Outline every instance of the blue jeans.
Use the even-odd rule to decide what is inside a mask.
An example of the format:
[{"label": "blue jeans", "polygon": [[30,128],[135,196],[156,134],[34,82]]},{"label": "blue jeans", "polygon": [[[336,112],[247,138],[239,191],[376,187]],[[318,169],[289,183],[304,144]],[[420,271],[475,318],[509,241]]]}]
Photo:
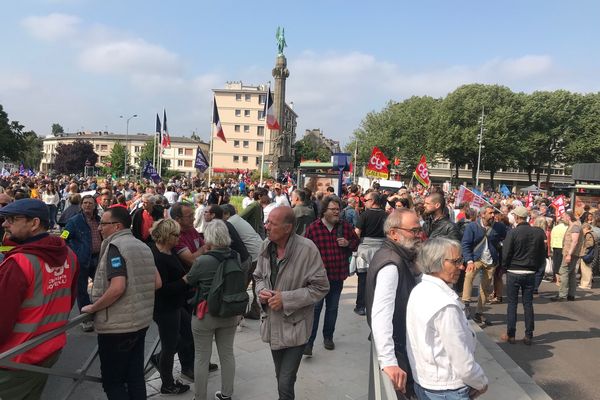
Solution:
[{"label": "blue jeans", "polygon": [[327,339],[333,339],[333,336],[337,319],[339,302],[343,286],[343,280],[336,280],[332,281],[329,281],[330,289],[327,295],[315,305],[314,312],[314,320],[312,328],[312,332],[308,342],[312,346],[316,337],[318,329],[320,316],[324,302],[325,304],[325,312],[323,330],[323,337]]},{"label": "blue jeans", "polygon": [[77,302],[79,310],[85,306],[91,304],[91,301],[88,292],[88,278],[94,279],[95,273],[97,267],[98,261],[98,254],[96,254],[91,256],[90,263],[86,266],[80,266],[77,285]]},{"label": "blue jeans", "polygon": [[534,326],[533,293],[535,282],[535,274],[516,274],[508,271],[507,276],[507,296],[508,300],[507,305],[507,336],[514,337],[516,332],[517,308],[519,289],[522,289],[522,301],[524,310],[525,330],[525,336],[530,338],[533,336]]},{"label": "blue jeans", "polygon": [[424,388],[419,385],[415,382],[414,386],[417,399],[422,400],[470,400],[469,393],[471,389],[468,385],[461,388],[457,389],[439,390],[432,390]]}]

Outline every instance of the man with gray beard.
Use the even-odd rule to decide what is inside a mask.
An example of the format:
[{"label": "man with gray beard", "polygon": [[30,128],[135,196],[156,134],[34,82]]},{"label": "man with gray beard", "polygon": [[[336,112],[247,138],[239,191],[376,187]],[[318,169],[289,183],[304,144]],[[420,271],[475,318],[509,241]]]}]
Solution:
[{"label": "man with gray beard", "polygon": [[367,274],[366,292],[367,316],[378,358],[380,368],[390,377],[396,390],[401,393],[399,398],[414,399],[413,380],[406,349],[406,309],[410,293],[420,279],[420,273],[415,265],[416,251],[420,243],[422,230],[418,217],[415,212],[407,209],[397,209],[388,216],[384,224],[384,232],[386,237],[381,248],[376,252],[371,261]]}]

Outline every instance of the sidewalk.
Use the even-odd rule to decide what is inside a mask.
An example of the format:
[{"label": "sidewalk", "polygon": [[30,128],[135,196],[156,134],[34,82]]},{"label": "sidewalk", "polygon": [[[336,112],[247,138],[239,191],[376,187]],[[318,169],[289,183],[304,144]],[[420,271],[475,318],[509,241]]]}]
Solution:
[{"label": "sidewalk", "polygon": [[[298,373],[296,385],[296,398],[300,400],[323,399],[355,400],[368,398],[368,377],[370,354],[370,345],[367,339],[369,332],[365,317],[361,317],[353,313],[356,291],[357,277],[351,277],[346,282],[340,301],[340,307],[334,339],[336,346],[334,351],[325,350],[322,345],[322,336],[318,336],[314,346],[312,358],[304,357]],[[236,371],[234,399],[252,400],[275,399],[277,394],[274,369],[270,351],[267,345],[260,340],[257,321],[248,320],[245,327],[238,331],[235,339]],[[476,358],[486,372],[490,382],[488,392],[480,398],[484,400],[523,400],[528,399],[543,400],[550,399],[484,332],[476,328],[479,345],[476,352]],[[160,394],[160,380],[156,372],[148,382],[148,397],[154,399],[168,398],[193,399],[193,383],[191,391],[178,396]],[[208,388],[209,400],[213,393],[220,389],[220,370],[210,374]],[[214,345],[212,361],[219,364],[217,352]],[[175,362],[175,377],[179,375],[179,363]]]}]

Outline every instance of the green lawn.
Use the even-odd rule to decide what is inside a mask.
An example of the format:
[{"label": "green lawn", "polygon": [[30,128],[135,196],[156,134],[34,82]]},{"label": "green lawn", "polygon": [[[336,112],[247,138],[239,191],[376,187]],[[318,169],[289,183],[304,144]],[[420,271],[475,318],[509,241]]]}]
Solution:
[{"label": "green lawn", "polygon": [[230,204],[231,204],[236,208],[236,212],[238,213],[241,212],[242,208],[242,204],[243,198],[246,196],[231,196],[230,199]]}]

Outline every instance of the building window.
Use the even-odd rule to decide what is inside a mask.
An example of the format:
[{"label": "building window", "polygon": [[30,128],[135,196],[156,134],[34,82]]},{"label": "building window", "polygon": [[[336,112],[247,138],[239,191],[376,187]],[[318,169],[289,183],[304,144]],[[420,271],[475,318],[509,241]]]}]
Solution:
[{"label": "building window", "polygon": [[256,142],[256,150],[258,151],[262,151],[263,149],[263,142]]},{"label": "building window", "polygon": [[182,148],[178,148],[178,155],[180,155],[180,156],[184,154],[184,149]]},{"label": "building window", "polygon": [[240,93],[236,93],[236,101],[241,101],[242,99],[242,94]]},{"label": "building window", "polygon": [[235,115],[236,117],[240,117],[241,115],[241,110],[237,109],[235,111]]},{"label": "building window", "polygon": [[260,136],[264,136],[264,126],[258,126],[257,129],[257,135]]},{"label": "building window", "polygon": [[192,166],[192,160],[184,160],[184,167],[189,168],[193,167]]},{"label": "building window", "polygon": [[185,156],[192,156],[193,154],[193,149],[189,148],[186,148],[185,151]]},{"label": "building window", "polygon": [[249,102],[250,100],[251,102],[251,94],[245,94],[245,101]]},{"label": "building window", "polygon": [[177,160],[177,165],[178,167],[182,167],[183,165],[183,160]]},{"label": "building window", "polygon": [[141,150],[140,146],[134,146],[134,151],[135,153],[139,153]]},{"label": "building window", "polygon": [[104,144],[103,143],[100,147],[100,150],[103,151],[107,151],[108,149],[108,145]]},{"label": "building window", "polygon": [[265,103],[266,99],[266,94],[260,94],[259,97],[259,104],[261,104],[261,105]]},{"label": "building window", "polygon": [[240,132],[240,125],[234,125],[234,131],[236,132]]},{"label": "building window", "polygon": [[249,146],[249,141],[243,141],[243,146],[244,148],[248,148]]},{"label": "building window", "polygon": [[236,147],[236,148],[240,146],[240,141],[238,140],[234,140],[234,147]]},{"label": "building window", "polygon": [[242,162],[244,163],[248,163],[248,156],[242,156]]},{"label": "building window", "polygon": [[250,133],[250,126],[248,125],[244,125],[244,133]]},{"label": "building window", "polygon": [[258,166],[261,164],[261,157],[256,157],[255,165]]},{"label": "building window", "polygon": [[264,120],[265,116],[264,110],[259,110],[258,113],[258,119],[260,120]]},{"label": "building window", "polygon": [[99,144],[95,144],[95,150],[99,150],[100,146]]},{"label": "building window", "polygon": [[250,117],[250,112],[251,114],[250,110],[244,110],[244,116],[246,117]]},{"label": "building window", "polygon": [[239,163],[239,156],[235,155],[233,157],[233,162],[235,163]]}]

